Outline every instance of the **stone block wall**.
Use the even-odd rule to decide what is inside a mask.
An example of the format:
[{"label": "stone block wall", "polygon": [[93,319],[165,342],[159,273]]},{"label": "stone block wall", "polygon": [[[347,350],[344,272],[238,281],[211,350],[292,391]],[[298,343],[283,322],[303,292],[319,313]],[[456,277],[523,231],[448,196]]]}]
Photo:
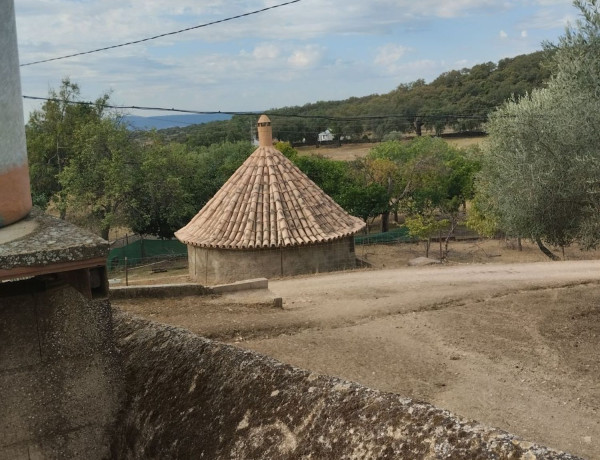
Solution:
[{"label": "stone block wall", "polygon": [[233,282],[246,279],[263,277],[270,278],[312,273],[316,273],[355,268],[356,262],[353,236],[331,242],[312,245],[269,249],[235,250],[229,249],[207,248],[188,246],[188,255],[190,275],[199,283],[209,285]]},{"label": "stone block wall", "polygon": [[114,316],[117,345],[122,354],[127,384],[127,399],[113,449],[113,457],[123,459],[201,458],[214,459],[374,459],[538,459],[573,459],[577,457],[523,441],[505,432],[487,427],[424,403],[369,389],[357,384],[300,370],[255,353],[205,339],[181,329],[149,322],[117,311]]}]

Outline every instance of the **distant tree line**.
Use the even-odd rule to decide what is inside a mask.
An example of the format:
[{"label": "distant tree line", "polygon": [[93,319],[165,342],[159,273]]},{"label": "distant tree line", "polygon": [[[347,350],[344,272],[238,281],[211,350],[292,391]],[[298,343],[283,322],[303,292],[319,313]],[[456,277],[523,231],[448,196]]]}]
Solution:
[{"label": "distant tree line", "polygon": [[[408,133],[420,135],[424,129],[439,135],[447,129],[458,131],[481,130],[489,113],[509,98],[523,96],[536,88],[541,88],[550,75],[550,68],[543,64],[554,51],[549,50],[503,59],[497,63],[489,62],[462,69],[444,72],[429,84],[422,80],[400,85],[394,90],[385,94],[351,98],[341,101],[322,101],[301,106],[287,107],[268,111],[273,124],[273,134],[275,138],[293,144],[316,144],[318,133],[330,128],[337,140],[368,141],[392,140]],[[233,142],[250,139],[254,120],[253,116],[237,115],[228,120],[177,128],[170,128],[158,131],[167,139],[193,146],[206,146],[220,142]]]}]

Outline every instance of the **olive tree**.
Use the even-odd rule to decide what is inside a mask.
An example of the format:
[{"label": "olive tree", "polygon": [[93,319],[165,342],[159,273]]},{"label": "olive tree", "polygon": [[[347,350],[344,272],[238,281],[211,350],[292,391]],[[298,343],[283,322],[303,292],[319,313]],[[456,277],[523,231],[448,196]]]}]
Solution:
[{"label": "olive tree", "polygon": [[596,0],[573,2],[582,14],[575,27],[568,29],[557,46],[545,45],[556,50],[553,56],[553,74],[546,88],[534,90],[529,95],[508,101],[492,114],[488,124],[489,142],[484,150],[483,165],[478,181],[479,200],[485,211],[496,219],[500,227],[507,233],[531,238],[549,258],[558,259],[546,245],[564,247],[576,241],[593,248],[598,242],[600,225],[599,213],[600,209],[600,104],[600,12]]}]

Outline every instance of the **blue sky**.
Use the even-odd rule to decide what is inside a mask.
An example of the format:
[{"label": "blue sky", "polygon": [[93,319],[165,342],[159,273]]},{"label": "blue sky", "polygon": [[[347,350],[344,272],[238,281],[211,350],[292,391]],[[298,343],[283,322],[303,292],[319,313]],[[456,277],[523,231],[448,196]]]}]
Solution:
[{"label": "blue sky", "polygon": [[[112,100],[115,104],[171,107],[210,111],[237,111],[258,110],[388,92],[400,85],[421,78],[430,81],[442,72],[540,50],[542,41],[556,41],[568,23],[577,20],[577,11],[568,0],[419,0],[302,0],[297,3],[247,17],[144,43],[64,60],[21,67],[22,90],[24,95],[47,96],[49,88],[58,88],[62,77],[68,76],[80,85],[83,97],[92,100],[105,91],[112,91]],[[282,3],[286,0],[15,0],[20,59],[24,63],[121,43],[229,17]],[[26,117],[39,103],[24,101]],[[156,113],[130,111],[139,115],[152,115]]]}]

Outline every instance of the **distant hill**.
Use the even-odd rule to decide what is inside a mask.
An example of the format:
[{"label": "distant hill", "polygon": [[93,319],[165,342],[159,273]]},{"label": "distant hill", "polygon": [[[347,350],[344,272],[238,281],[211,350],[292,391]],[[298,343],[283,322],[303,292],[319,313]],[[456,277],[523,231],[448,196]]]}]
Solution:
[{"label": "distant hill", "polygon": [[[274,138],[298,144],[316,144],[319,133],[328,128],[339,140],[356,142],[385,140],[407,133],[420,133],[421,129],[440,135],[447,131],[464,133],[481,130],[490,112],[509,98],[522,96],[536,88],[542,87],[550,75],[546,52],[540,51],[534,53],[503,59],[497,63],[489,62],[462,69],[445,72],[429,83],[421,79],[407,84],[401,84],[395,89],[385,94],[377,94],[338,101],[320,101],[300,106],[284,107],[267,111],[272,123]],[[161,129],[160,133],[168,141],[180,142],[192,146],[208,146],[214,143],[231,142],[251,139],[258,116],[236,115],[230,119],[197,125]]]},{"label": "distant hill", "polygon": [[133,129],[137,129],[146,130],[155,128],[159,130],[177,127],[182,127],[207,123],[217,121],[225,121],[231,119],[231,115],[225,114],[180,114],[176,115],[166,115],[143,117],[145,116],[127,115],[123,117],[124,121]]}]

